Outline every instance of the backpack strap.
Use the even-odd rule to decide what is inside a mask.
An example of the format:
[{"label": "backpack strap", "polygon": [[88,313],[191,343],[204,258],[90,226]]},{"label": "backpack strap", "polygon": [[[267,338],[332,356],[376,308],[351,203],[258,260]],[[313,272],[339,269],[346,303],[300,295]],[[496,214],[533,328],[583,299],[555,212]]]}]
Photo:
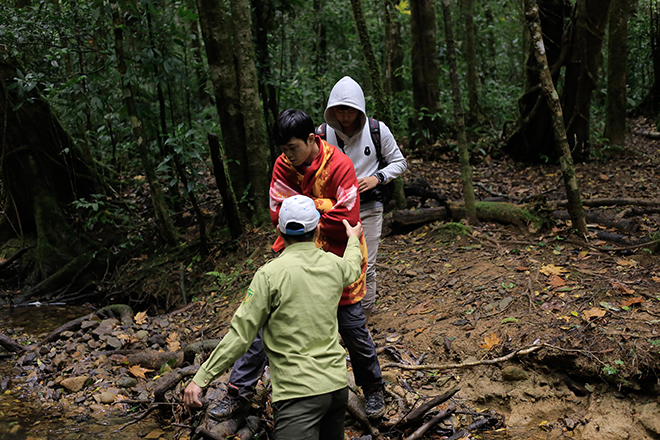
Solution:
[{"label": "backpack strap", "polygon": [[372,141],[374,145],[376,152],[377,158],[380,168],[384,168],[387,164],[384,160],[381,149],[381,143],[379,121],[373,118],[369,117],[368,119]]}]

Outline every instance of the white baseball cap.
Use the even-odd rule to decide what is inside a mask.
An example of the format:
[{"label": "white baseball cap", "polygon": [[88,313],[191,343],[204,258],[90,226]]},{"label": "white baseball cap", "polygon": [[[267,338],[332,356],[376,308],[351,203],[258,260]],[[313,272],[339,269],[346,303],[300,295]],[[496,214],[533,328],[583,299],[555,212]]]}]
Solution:
[{"label": "white baseball cap", "polygon": [[[280,231],[287,235],[302,235],[315,229],[318,224],[320,216],[312,199],[306,196],[299,195],[286,198],[283,202],[279,214],[279,219],[278,223]],[[298,225],[289,225],[296,222]]]}]

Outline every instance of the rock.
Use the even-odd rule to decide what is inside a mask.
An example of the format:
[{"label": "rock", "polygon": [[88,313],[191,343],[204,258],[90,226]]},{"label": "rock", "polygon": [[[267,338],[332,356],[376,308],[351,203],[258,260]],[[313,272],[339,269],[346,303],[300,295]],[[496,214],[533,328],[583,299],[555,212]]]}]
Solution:
[{"label": "rock", "polygon": [[660,405],[654,402],[639,406],[638,411],[637,418],[642,425],[649,431],[655,434],[653,437],[657,438],[660,434]]},{"label": "rock", "polygon": [[120,388],[132,388],[138,385],[138,381],[134,378],[125,376],[123,377],[122,377],[116,382],[116,386]]},{"label": "rock", "polygon": [[121,341],[117,338],[113,336],[106,335],[101,337],[101,341],[102,340],[109,346],[115,349],[120,349],[123,345]]},{"label": "rock", "polygon": [[499,309],[502,311],[508,307],[513,301],[513,298],[509,296],[504,298],[499,302]]},{"label": "rock", "polygon": [[384,381],[389,383],[396,384],[398,383],[398,372],[396,371],[391,370],[387,370],[383,372],[382,373],[382,377]]},{"label": "rock", "polygon": [[70,357],[63,353],[59,353],[61,354],[56,355],[53,361],[53,364],[56,368],[61,369],[68,364],[68,362],[70,359]]},{"label": "rock", "polygon": [[508,366],[503,369],[501,373],[502,375],[502,379],[506,381],[517,381],[524,380],[528,379],[528,375],[526,371],[519,367],[513,366]]},{"label": "rock", "polygon": [[92,334],[96,335],[96,336],[100,337],[104,335],[110,334],[113,329],[120,322],[116,319],[112,318],[108,319],[102,321],[93,331],[92,329]]},{"label": "rock", "polygon": [[85,330],[89,328],[95,328],[99,326],[100,322],[101,321],[88,320],[82,322],[81,327],[82,330]]},{"label": "rock", "polygon": [[136,333],[136,337],[140,340],[144,340],[149,337],[149,332],[145,330],[140,330]]},{"label": "rock", "polygon": [[80,391],[84,387],[86,383],[89,379],[89,377],[85,375],[80,376],[69,378],[64,379],[58,384],[70,392],[74,393]]},{"label": "rock", "polygon": [[106,391],[100,394],[100,402],[104,404],[109,404],[114,402],[115,400],[116,395],[110,392]]}]

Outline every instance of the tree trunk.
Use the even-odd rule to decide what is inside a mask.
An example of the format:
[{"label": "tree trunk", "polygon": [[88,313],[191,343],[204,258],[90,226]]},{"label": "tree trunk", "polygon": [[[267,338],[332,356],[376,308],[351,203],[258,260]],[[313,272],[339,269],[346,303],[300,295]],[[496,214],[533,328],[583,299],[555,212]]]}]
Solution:
[{"label": "tree trunk", "polygon": [[237,60],[237,74],[240,93],[240,103],[243,116],[243,125],[245,136],[245,147],[248,160],[248,168],[251,186],[249,192],[252,198],[252,219],[255,224],[270,222],[268,193],[270,184],[269,167],[269,157],[261,104],[259,99],[257,74],[254,60],[255,56],[252,35],[251,9],[249,0],[231,0],[231,7],[234,35],[234,48]]},{"label": "tree trunk", "polygon": [[130,82],[126,81],[126,72],[127,68],[123,48],[123,37],[122,33],[123,25],[116,0],[111,0],[110,4],[112,12],[115,38],[115,52],[118,63],[118,70],[120,75],[124,101],[130,121],[137,148],[149,187],[155,213],[162,237],[170,245],[175,245],[179,235],[175,228],[168,211],[166,203],[152,163],[149,157],[146,134],[138,114],[132,88]]},{"label": "tree trunk", "polygon": [[493,29],[495,28],[495,22],[490,4],[486,1],[483,5],[484,11],[485,27],[485,38],[488,57],[482,57],[482,70],[484,74],[491,78],[496,78],[497,67],[495,38]]},{"label": "tree trunk", "polygon": [[[217,0],[197,0],[200,25],[205,44],[210,74],[210,78],[213,85],[216,106],[219,117],[230,182],[239,200],[243,199],[247,194],[249,179],[248,159],[245,144],[245,132],[243,128],[243,116],[241,112],[240,98],[231,31],[232,24],[227,17],[228,13]],[[243,215],[247,217],[250,213],[247,203],[241,203],[240,208]]]},{"label": "tree trunk", "polygon": [[[101,185],[94,171],[83,159],[79,151],[50,110],[49,106],[35,89],[19,96],[18,88],[10,87],[18,75],[18,66],[12,59],[0,59],[0,181],[1,193],[0,206],[4,207],[4,213],[0,220],[0,243],[16,248],[30,245],[30,250],[21,261],[21,280],[28,279],[22,293],[28,295],[33,294],[33,287],[59,272],[78,256],[93,246],[84,234],[73,229],[69,224],[64,209],[75,200],[87,197]],[[59,289],[72,283],[75,276],[71,275],[52,284],[52,289]],[[86,284],[89,280],[77,280]]]},{"label": "tree trunk", "polygon": [[401,71],[404,66],[404,60],[403,43],[401,37],[401,25],[398,11],[395,7],[395,0],[385,0],[385,29],[386,67],[385,82],[386,94],[392,98],[406,90],[405,81]]},{"label": "tree trunk", "polygon": [[392,125],[392,113],[390,103],[390,99],[384,94],[379,68],[372,47],[363,13],[361,0],[351,0],[352,9],[359,37],[370,75],[375,106],[374,117],[391,127]]},{"label": "tree trunk", "polygon": [[571,29],[570,42],[570,54],[566,69],[565,83],[562,99],[567,139],[574,157],[578,160],[585,160],[589,158],[590,152],[590,123],[591,95],[597,84],[599,69],[602,59],[602,47],[609,7],[611,0],[578,0],[575,22]]},{"label": "tree trunk", "polygon": [[628,0],[612,0],[608,23],[609,31],[608,49],[607,94],[606,122],[603,136],[608,139],[610,145],[625,147],[626,118],[627,114],[626,109],[627,104],[626,91],[627,45]]},{"label": "tree trunk", "polygon": [[[525,92],[518,102],[520,114],[514,133],[508,135],[504,149],[514,160],[533,163],[556,160],[559,154],[555,147],[555,141],[553,133],[551,112],[540,88],[539,74],[533,46],[526,27],[524,31],[526,77]],[[551,77],[556,85],[563,61],[562,41],[563,35],[563,24],[565,13],[563,0],[546,0],[538,2],[541,25],[544,31],[543,42],[548,64],[551,69]]]},{"label": "tree trunk", "polygon": [[462,180],[463,194],[466,210],[466,216],[470,224],[474,225],[479,223],[476,213],[474,189],[472,185],[472,172],[470,164],[465,130],[464,115],[462,104],[454,40],[450,9],[450,0],[442,0],[442,6],[444,19],[446,43],[449,62],[450,78],[453,99],[455,128],[457,132],[461,180]]},{"label": "tree trunk", "polygon": [[549,107],[552,111],[552,117],[554,137],[557,141],[557,149],[561,152],[560,163],[566,190],[568,202],[568,209],[573,226],[582,237],[586,237],[587,231],[585,217],[570,150],[563,121],[562,110],[556,90],[552,81],[543,44],[542,30],[539,17],[539,10],[535,0],[525,0],[525,8],[526,20],[535,49],[535,55],[540,73],[541,87]]},{"label": "tree trunk", "polygon": [[225,171],[225,162],[223,159],[220,145],[217,134],[208,133],[208,139],[216,184],[223,200],[223,207],[230,233],[233,239],[236,239],[242,235],[243,231],[243,226],[239,214],[238,205],[235,194],[227,178],[227,174]]},{"label": "tree trunk", "polygon": [[413,146],[431,144],[440,137],[444,127],[439,116],[440,107],[439,98],[439,68],[437,59],[436,20],[435,2],[431,0],[411,0],[410,4],[411,14],[412,62],[412,77],[413,103],[415,116],[411,122],[411,140]]},{"label": "tree trunk", "polygon": [[[651,1],[649,6],[650,14],[650,33],[651,53],[653,64],[654,80],[652,90],[653,90],[652,103],[652,112],[660,112],[660,2],[656,0]],[[659,125],[658,129],[660,130],[660,116],[658,117]]]},{"label": "tree trunk", "polygon": [[473,0],[464,0],[463,5],[464,10],[463,15],[465,24],[466,40],[467,81],[469,104],[469,110],[467,120],[468,125],[472,125],[476,123],[478,119],[478,92],[476,64],[476,53],[474,37]]}]

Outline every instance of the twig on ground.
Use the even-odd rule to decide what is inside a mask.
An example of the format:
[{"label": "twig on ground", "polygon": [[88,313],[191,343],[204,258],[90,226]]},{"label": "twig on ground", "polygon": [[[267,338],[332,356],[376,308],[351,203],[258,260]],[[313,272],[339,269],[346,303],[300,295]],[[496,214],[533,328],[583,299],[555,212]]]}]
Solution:
[{"label": "twig on ground", "polygon": [[508,360],[518,355],[522,355],[531,353],[540,349],[548,344],[540,344],[536,345],[514,351],[505,356],[493,359],[487,359],[479,361],[468,362],[459,364],[437,364],[415,365],[408,365],[397,363],[390,363],[382,364],[380,368],[399,368],[409,370],[423,370],[432,369],[443,370],[459,368],[466,368],[481,365],[489,365],[494,364]]}]

